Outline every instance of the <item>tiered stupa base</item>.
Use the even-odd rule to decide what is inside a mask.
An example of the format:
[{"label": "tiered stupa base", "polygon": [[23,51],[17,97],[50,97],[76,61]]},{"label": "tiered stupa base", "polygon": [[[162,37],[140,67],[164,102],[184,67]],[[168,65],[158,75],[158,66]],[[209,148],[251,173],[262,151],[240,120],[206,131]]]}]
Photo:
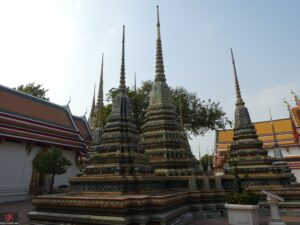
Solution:
[{"label": "tiered stupa base", "polygon": [[[139,224],[146,225],[176,224],[179,220],[182,224],[186,224],[194,219],[194,214],[198,216],[204,214],[203,209],[209,211],[216,210],[217,206],[216,202],[222,202],[224,198],[224,191],[218,191],[214,192],[209,190],[209,185],[216,183],[214,178],[204,177],[185,176],[171,177],[159,177],[150,175],[145,177],[139,176],[115,176],[110,178],[102,176],[91,176],[70,178],[71,187],[69,193],[63,194],[46,195],[33,198],[33,203],[35,210],[29,213],[30,223],[44,225],[48,224],[81,225],[85,224],[120,225],[135,225]],[[203,181],[207,179],[207,184]]]},{"label": "tiered stupa base", "polygon": [[[36,209],[28,214],[30,219],[30,224],[49,225],[49,224],[72,225],[86,225],[90,224],[111,225],[153,225],[176,224],[176,222],[181,221],[179,224],[186,224],[193,218],[220,216],[224,209],[225,195],[226,191],[232,190],[234,185],[232,176],[223,176],[219,177],[211,176],[158,176],[148,175],[146,176],[111,176],[110,178],[102,176],[91,176],[71,178],[70,183],[71,184],[69,192],[65,194],[57,194],[34,197],[32,202]],[[292,200],[300,200],[300,188],[284,186],[284,182],[278,183],[287,179],[284,175],[274,176],[267,174],[250,175],[250,182],[254,180],[255,186],[250,184],[249,189],[255,190],[259,194],[263,189],[279,195],[287,201]],[[266,196],[261,195],[263,199]]]}]

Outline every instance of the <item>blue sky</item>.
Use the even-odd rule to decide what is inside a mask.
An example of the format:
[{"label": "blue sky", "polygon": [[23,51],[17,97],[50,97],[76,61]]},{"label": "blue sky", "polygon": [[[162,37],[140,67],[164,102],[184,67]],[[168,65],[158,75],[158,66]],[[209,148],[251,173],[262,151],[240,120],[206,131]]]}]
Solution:
[{"label": "blue sky", "polygon": [[[255,0],[251,1],[233,0],[206,1],[194,0],[185,1],[173,0],[166,1],[116,0],[99,1],[91,0],[58,1],[32,0],[22,1],[9,0],[0,2],[0,64],[1,84],[12,87],[31,82],[41,83],[49,90],[48,95],[53,103],[66,104],[71,96],[72,100],[70,106],[73,113],[77,115],[83,115],[86,109],[90,110],[94,84],[99,82],[100,62],[101,52],[105,53],[104,66],[104,87],[105,91],[118,85],[120,66],[122,24],[126,25],[126,67],[127,85],[133,85],[134,73],[137,72],[137,81],[153,79],[155,70],[156,10],[155,5],[160,5],[161,28],[164,59],[167,81],[170,86],[182,86],[192,92],[196,92],[200,98],[218,101],[231,120],[234,112],[234,93],[233,73],[229,49],[233,47],[243,97],[249,109],[253,121],[268,120],[268,109],[271,108],[274,119],[287,117],[288,113],[282,99],[285,98],[294,105],[290,92],[290,87],[300,95],[299,75],[300,71],[300,1]],[[194,138],[191,142],[192,149],[197,156],[200,143],[202,154],[214,147],[214,135],[211,133],[203,137]]]}]

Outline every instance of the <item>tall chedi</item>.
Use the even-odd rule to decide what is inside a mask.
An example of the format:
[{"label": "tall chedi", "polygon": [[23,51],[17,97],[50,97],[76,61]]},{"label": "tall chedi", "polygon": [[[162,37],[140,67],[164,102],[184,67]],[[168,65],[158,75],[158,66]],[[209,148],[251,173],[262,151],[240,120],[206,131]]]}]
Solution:
[{"label": "tall chedi", "polygon": [[93,132],[94,129],[94,125],[95,113],[96,104],[95,106],[95,95],[96,85],[95,83],[94,90],[92,104],[90,114],[88,118],[88,123],[90,126]]},{"label": "tall chedi", "polygon": [[[95,148],[95,154],[91,159],[91,165],[87,166],[85,176],[94,175],[133,175],[151,173],[151,168],[147,157],[145,156],[143,148],[140,147],[139,142],[140,140],[138,131],[133,119],[130,100],[126,92],[125,77],[125,61],[124,57],[125,51],[125,28],[123,25],[122,54],[121,67],[119,91],[118,95],[114,98],[111,112],[107,123],[104,128],[100,143]],[[99,108],[101,105],[100,101]]]},{"label": "tall chedi", "polygon": [[[95,105],[95,98],[93,101],[94,105],[93,125],[93,140],[90,146],[88,153],[88,158],[91,159],[95,153],[96,148],[100,145],[101,141],[101,136],[103,132],[104,126],[102,112],[103,114],[103,68],[104,54],[102,53],[101,69],[100,74],[99,88],[98,93],[97,102]],[[90,163],[90,162],[91,161],[87,162]]]},{"label": "tall chedi", "polygon": [[103,125],[104,127],[103,118],[103,67],[104,55],[102,52],[101,70],[100,75],[99,88],[98,92],[97,103],[95,109],[95,116],[94,120],[95,128],[93,140],[92,145],[96,145],[100,143],[100,138],[103,132]]},{"label": "tall chedi", "polygon": [[142,128],[141,142],[145,149],[146,154],[150,157],[150,162],[154,169],[156,174],[161,175],[189,175],[194,173],[193,167],[196,166],[197,162],[190,149],[181,128],[172,98],[170,89],[166,82],[163,59],[161,39],[160,29],[159,10],[157,5],[157,29],[156,52],[156,69],[155,80],[150,95],[149,105],[145,117],[145,122]]},{"label": "tall chedi", "polygon": [[250,175],[248,179],[251,185],[259,185],[282,184],[289,184],[291,180],[291,173],[284,173],[271,163],[274,163],[274,158],[268,156],[267,150],[263,148],[263,142],[258,139],[257,133],[255,128],[251,121],[251,119],[247,108],[242,98],[235,64],[233,53],[231,48],[231,54],[233,66],[235,83],[236,95],[236,100],[235,117],[233,133],[234,133],[232,146],[230,146],[229,157],[229,164],[231,165],[226,172],[236,166],[238,170],[238,173]]}]

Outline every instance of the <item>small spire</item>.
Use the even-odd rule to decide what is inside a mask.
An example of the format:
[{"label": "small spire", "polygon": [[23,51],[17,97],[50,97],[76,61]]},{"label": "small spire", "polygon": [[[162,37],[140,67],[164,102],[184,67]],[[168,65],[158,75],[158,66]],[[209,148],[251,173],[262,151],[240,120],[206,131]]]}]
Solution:
[{"label": "small spire", "polygon": [[135,72],[134,81],[134,91],[136,92],[137,91],[136,80],[136,74]]},{"label": "small spire", "polygon": [[120,82],[119,88],[121,91],[125,91],[126,90],[125,77],[125,25],[123,25],[123,29],[122,46],[122,54],[121,65]]},{"label": "small spire", "polygon": [[165,82],[166,80],[164,72],[164,67],[162,49],[161,39],[160,28],[159,10],[159,6],[157,6],[157,32],[156,49],[156,69],[155,82]]},{"label": "small spire", "polygon": [[300,106],[300,101],[296,93],[291,89],[291,92],[294,96],[295,101],[297,106]]},{"label": "small spire", "polygon": [[279,146],[276,134],[274,125],[272,117],[271,110],[269,109],[270,120],[272,131],[274,142],[274,148],[276,147],[280,147]]},{"label": "small spire", "polygon": [[199,169],[202,175],[203,173],[204,175],[204,171],[203,166],[201,160],[200,144],[198,145],[199,157]]},{"label": "small spire", "polygon": [[207,149],[207,175],[212,175],[212,170],[209,158],[209,152]]},{"label": "small spire", "polygon": [[201,153],[200,148],[200,144],[198,144],[198,148],[199,160],[201,160]]},{"label": "small spire", "polygon": [[159,11],[159,7],[157,4],[156,8],[157,6],[157,38],[160,39],[160,24]]},{"label": "small spire", "polygon": [[99,88],[97,102],[97,110],[99,110],[103,105],[103,70],[104,62],[103,64],[104,60],[104,53],[102,53],[101,69],[100,75]]},{"label": "small spire", "polygon": [[95,111],[95,94],[96,84],[94,84],[94,90],[92,104],[90,114],[91,117],[94,113]]},{"label": "small spire", "polygon": [[270,119],[272,130],[274,142],[274,157],[278,159],[283,159],[283,156],[280,148],[279,145],[276,134],[272,118],[271,111],[269,108]]},{"label": "small spire", "polygon": [[235,62],[233,54],[233,51],[231,47],[231,53],[233,66],[234,72],[235,83],[236,95],[236,105],[244,105],[243,99],[242,99],[240,90],[238,78],[236,69]]}]

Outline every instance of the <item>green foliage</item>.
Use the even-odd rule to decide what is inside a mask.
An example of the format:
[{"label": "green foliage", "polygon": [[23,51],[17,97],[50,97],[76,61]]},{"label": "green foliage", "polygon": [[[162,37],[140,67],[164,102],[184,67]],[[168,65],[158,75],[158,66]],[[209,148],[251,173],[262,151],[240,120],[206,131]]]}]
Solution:
[{"label": "green foliage", "polygon": [[231,192],[226,194],[225,199],[227,203],[232,204],[252,205],[255,205],[259,203],[259,197],[256,193],[248,191],[245,191],[241,193]]},{"label": "green foliage", "polygon": [[249,176],[248,174],[239,174],[238,161],[236,155],[237,154],[232,153],[229,161],[230,167],[228,171],[229,174],[233,176],[234,180],[234,186],[235,192],[231,192],[226,194],[225,197],[226,202],[230,204],[239,204],[254,205],[258,204],[259,200],[259,196],[254,192],[250,191],[246,191],[244,185],[243,187],[243,182],[247,180]]},{"label": "green foliage", "polygon": [[71,166],[71,162],[65,157],[63,155],[63,151],[59,149],[53,148],[52,149],[43,151],[38,153],[33,160],[32,165],[33,163],[33,168],[39,173],[51,175],[50,193],[51,192],[53,191],[54,176],[57,175],[65,173],[68,167]]},{"label": "green foliage", "polygon": [[25,85],[21,85],[16,88],[16,90],[29,94],[33,96],[38,97],[44,100],[49,101],[49,99],[50,98],[46,97],[46,93],[48,90],[49,89],[44,89],[41,84],[36,84],[33,82],[34,83],[29,83],[24,86]]},{"label": "green foliage", "polygon": [[208,167],[208,161],[212,167],[213,163],[213,156],[211,155],[205,154],[203,157],[202,156],[200,161],[202,165],[204,171],[206,174]]},{"label": "green foliage", "polygon": [[[207,131],[212,130],[221,129],[225,129],[226,125],[232,125],[231,121],[226,117],[219,104],[214,102],[210,100],[205,101],[198,98],[196,94],[188,92],[187,90],[181,87],[171,88],[172,95],[174,102],[178,115],[179,115],[180,104],[181,104],[183,116],[184,128],[186,131],[193,135],[204,135]],[[146,110],[149,104],[149,94],[151,90],[153,83],[152,81],[143,81],[141,86],[136,90],[127,87],[127,92],[132,104],[133,117],[139,130],[144,121],[145,117]],[[107,95],[107,100],[111,102],[118,92],[118,89],[112,88]],[[106,107],[110,105],[109,103]]]},{"label": "green foliage", "polygon": [[248,174],[239,174],[238,162],[237,158],[233,157],[229,161],[230,167],[228,171],[229,174],[232,175],[235,180],[234,182],[236,191],[238,193],[243,193],[244,191],[243,182],[247,180],[249,176]]}]

